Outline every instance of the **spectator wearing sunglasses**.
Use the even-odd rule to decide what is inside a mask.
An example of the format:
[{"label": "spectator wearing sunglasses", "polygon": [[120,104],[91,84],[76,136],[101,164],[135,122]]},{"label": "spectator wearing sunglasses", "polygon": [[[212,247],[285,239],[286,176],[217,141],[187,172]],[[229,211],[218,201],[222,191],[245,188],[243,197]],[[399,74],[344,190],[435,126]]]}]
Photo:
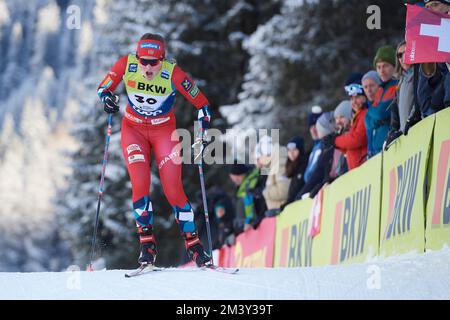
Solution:
[{"label": "spectator wearing sunglasses", "polygon": [[153,231],[153,213],[150,195],[150,154],[153,150],[164,192],[173,209],[174,216],[179,225],[180,232],[185,241],[188,256],[199,266],[207,264],[211,259],[205,251],[198,236],[192,207],[185,194],[181,178],[181,157],[178,145],[179,141],[174,134],[176,128],[175,117],[173,108],[176,92],[180,92],[198,111],[198,118],[203,134],[209,128],[210,116],[208,109],[209,102],[191,78],[175,63],[165,59],[165,39],[159,35],[147,33],[138,41],[136,53],[124,55],[117,61],[98,87],[98,94],[104,105],[104,111],[110,114],[119,111],[118,98],[112,93],[123,79],[127,96],[127,104],[121,127],[121,142],[123,154],[132,185],[132,197],[134,216],[141,246],[138,261],[141,265],[153,264],[158,252]]},{"label": "spectator wearing sunglasses", "polygon": [[391,127],[386,140],[386,145],[385,149],[398,137],[404,132],[406,123],[408,119],[413,113],[414,99],[414,70],[413,66],[405,63],[403,59],[406,47],[406,42],[402,41],[398,46],[396,52],[396,59],[395,76],[399,81],[396,93],[396,97],[390,108],[391,112]]},{"label": "spectator wearing sunglasses", "polygon": [[[334,135],[327,136],[324,140],[324,143],[326,147],[333,145],[344,153],[345,153],[347,162],[348,170],[351,170],[361,165],[367,159],[367,150],[368,142],[366,134],[366,130],[364,120],[367,113],[367,99],[361,82],[361,78],[354,78],[352,83],[344,87],[351,100],[351,106],[353,113],[352,123],[349,131],[338,136]],[[337,108],[334,114],[341,112]]]},{"label": "spectator wearing sunglasses", "polygon": [[382,149],[390,128],[391,115],[389,109],[396,95],[397,81],[394,77],[394,74],[396,62],[396,50],[390,46],[384,46],[379,48],[373,60],[373,64],[382,82],[377,91],[374,101],[371,103],[364,119],[367,132],[368,146],[368,156],[371,157],[379,153]]},{"label": "spectator wearing sunglasses", "polygon": [[364,92],[362,84],[359,81],[346,87],[346,91],[351,100],[351,105],[353,113],[352,123],[348,132],[336,137],[335,142],[336,147],[346,154],[348,170],[351,170],[361,165],[367,157],[367,148],[368,144],[364,120],[368,110],[367,107],[367,98]]}]

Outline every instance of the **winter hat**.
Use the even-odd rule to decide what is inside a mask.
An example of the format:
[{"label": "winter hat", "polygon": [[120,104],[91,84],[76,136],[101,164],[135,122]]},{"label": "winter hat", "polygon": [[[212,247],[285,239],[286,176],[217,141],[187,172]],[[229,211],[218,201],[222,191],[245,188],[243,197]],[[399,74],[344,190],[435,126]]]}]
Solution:
[{"label": "winter hat", "polygon": [[250,167],[245,164],[241,164],[237,162],[237,160],[236,159],[230,169],[229,173],[235,175],[242,175],[247,173],[250,169]]},{"label": "winter hat", "polygon": [[373,80],[379,85],[383,84],[382,83],[382,81],[377,72],[373,70],[372,70],[368,72],[362,77],[362,81],[360,82],[363,82],[368,79],[372,79]]},{"label": "winter hat", "polygon": [[338,105],[334,111],[334,117],[341,116],[347,119],[351,120],[352,118],[352,109],[351,102],[348,100],[344,100]]},{"label": "winter hat", "polygon": [[345,83],[345,87],[344,88],[348,95],[351,96],[361,95],[365,95],[361,82],[363,75],[362,73],[352,73],[347,79]]},{"label": "winter hat", "polygon": [[273,145],[271,137],[266,135],[261,138],[255,147],[255,158],[257,159],[261,157],[262,156],[269,156],[273,153],[272,152]]},{"label": "winter hat", "polygon": [[326,136],[334,132],[335,132],[335,125],[334,112],[327,112],[322,114],[319,118],[316,123],[316,127],[319,139],[321,139]]},{"label": "winter hat", "polygon": [[361,84],[361,80],[363,76],[363,74],[358,72],[356,72],[349,75],[345,82],[345,86],[347,86],[351,84]]},{"label": "winter hat", "polygon": [[376,70],[376,64],[379,62],[387,62],[395,66],[396,62],[396,49],[391,46],[383,46],[378,49],[378,50],[373,61],[373,65]]},{"label": "winter hat", "polygon": [[287,149],[290,150],[296,148],[300,151],[300,155],[304,153],[304,140],[300,137],[298,136],[296,137],[291,138],[287,144]]},{"label": "winter hat", "polygon": [[322,114],[323,112],[321,107],[317,105],[311,108],[311,111],[308,116],[308,127],[310,127],[316,124],[317,120]]}]

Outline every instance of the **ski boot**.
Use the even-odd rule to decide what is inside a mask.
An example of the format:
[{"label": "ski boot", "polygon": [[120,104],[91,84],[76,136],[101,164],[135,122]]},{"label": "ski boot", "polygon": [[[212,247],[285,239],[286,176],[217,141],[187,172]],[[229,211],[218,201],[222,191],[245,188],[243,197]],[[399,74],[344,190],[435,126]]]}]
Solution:
[{"label": "ski boot", "polygon": [[211,261],[211,258],[205,251],[196,232],[183,232],[182,235],[184,239],[187,252],[190,259],[195,262],[198,267],[201,267],[209,265]]},{"label": "ski boot", "polygon": [[140,244],[140,255],[138,259],[138,263],[142,265],[154,265],[157,253],[157,248],[154,236],[152,232],[152,226],[145,227],[139,227],[138,229]]}]

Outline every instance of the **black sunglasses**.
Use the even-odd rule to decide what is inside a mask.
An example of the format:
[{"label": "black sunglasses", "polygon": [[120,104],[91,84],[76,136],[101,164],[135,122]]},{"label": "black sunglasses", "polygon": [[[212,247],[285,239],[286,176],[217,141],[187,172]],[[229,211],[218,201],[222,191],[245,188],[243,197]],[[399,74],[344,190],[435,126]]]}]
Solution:
[{"label": "black sunglasses", "polygon": [[404,53],[405,52],[398,52],[397,54],[397,58],[401,59],[403,57]]},{"label": "black sunglasses", "polygon": [[148,59],[138,58],[140,64],[144,66],[151,65],[149,66],[154,66],[158,65],[161,60],[162,59]]}]

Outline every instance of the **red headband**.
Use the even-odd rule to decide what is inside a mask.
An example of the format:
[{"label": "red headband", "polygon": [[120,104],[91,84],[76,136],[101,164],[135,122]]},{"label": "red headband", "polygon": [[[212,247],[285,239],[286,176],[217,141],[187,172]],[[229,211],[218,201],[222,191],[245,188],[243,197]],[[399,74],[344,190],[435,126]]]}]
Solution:
[{"label": "red headband", "polygon": [[159,41],[155,40],[151,40],[145,39],[147,40],[140,40],[138,43],[136,52],[139,57],[146,56],[151,56],[156,57],[162,60],[165,56],[165,48],[163,43]]}]

